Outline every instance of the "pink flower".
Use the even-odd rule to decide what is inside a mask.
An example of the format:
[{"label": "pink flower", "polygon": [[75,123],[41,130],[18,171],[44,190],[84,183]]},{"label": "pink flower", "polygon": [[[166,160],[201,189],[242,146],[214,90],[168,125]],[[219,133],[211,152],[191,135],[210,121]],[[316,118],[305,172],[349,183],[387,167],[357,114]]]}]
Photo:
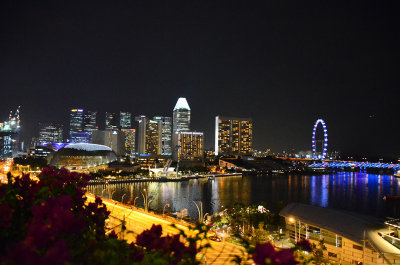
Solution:
[{"label": "pink flower", "polygon": [[294,258],[292,250],[288,249],[283,250],[279,251],[276,251],[271,243],[268,242],[264,244],[256,244],[255,253],[253,253],[252,257],[254,262],[258,265],[270,264],[279,265],[294,265],[299,263],[294,259]]},{"label": "pink flower", "polygon": [[298,242],[297,241],[296,247],[302,250],[310,252],[312,251],[312,246],[309,240],[305,239],[303,239]]}]

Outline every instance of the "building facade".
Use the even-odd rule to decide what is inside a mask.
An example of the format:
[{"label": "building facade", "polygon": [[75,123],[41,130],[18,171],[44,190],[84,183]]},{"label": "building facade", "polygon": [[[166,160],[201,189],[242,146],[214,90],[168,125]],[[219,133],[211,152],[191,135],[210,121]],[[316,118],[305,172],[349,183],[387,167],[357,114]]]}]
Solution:
[{"label": "building facade", "polygon": [[323,252],[324,256],[334,264],[362,264],[366,265],[381,264],[400,264],[400,249],[391,244],[392,240],[386,240],[381,237],[390,230],[379,219],[374,217],[332,209],[298,203],[289,203],[280,213],[285,219],[287,232],[290,238],[295,242],[304,239],[308,239],[312,243],[318,244],[322,238],[326,248]]},{"label": "building facade", "polygon": [[172,138],[172,147],[173,159],[176,161],[178,157],[177,151],[178,145],[178,133],[181,132],[186,132],[190,131],[191,110],[186,99],[187,98],[180,97],[182,98],[179,98],[173,110],[173,115]]},{"label": "building facade", "polygon": [[118,119],[116,113],[112,113],[106,112],[105,117],[105,129],[108,130],[117,130],[118,128]]},{"label": "building facade", "polygon": [[19,142],[20,126],[20,107],[18,107],[15,113],[10,112],[9,119],[1,123],[0,124],[0,158],[9,158],[17,156],[19,150],[20,140]]},{"label": "building facade", "polygon": [[162,155],[172,155],[172,118],[170,117],[166,117],[157,116],[153,117],[153,120],[159,122],[159,123],[161,127],[161,146],[162,150],[161,151]]},{"label": "building facade", "polygon": [[118,130],[95,130],[92,136],[92,140],[93,144],[97,144],[107,146],[111,148],[117,155],[118,156],[125,156],[125,135],[122,131]]},{"label": "building facade", "polygon": [[177,158],[179,162],[197,162],[202,163],[204,155],[204,134],[201,132],[178,132],[178,153],[177,151],[178,156]]},{"label": "building facade", "polygon": [[94,130],[98,129],[97,124],[97,112],[93,111],[88,111],[84,113],[83,132],[88,134],[90,139],[91,139],[92,135]]},{"label": "building facade", "polygon": [[63,142],[63,126],[58,124],[48,123],[39,123],[39,141],[40,145],[48,144],[49,143],[59,143]]},{"label": "building facade", "polygon": [[120,130],[124,133],[125,143],[125,156],[127,156],[131,158],[135,155],[135,144],[136,130],[134,129],[122,129]]},{"label": "building facade", "polygon": [[142,115],[136,117],[135,120],[139,123],[138,128],[138,154],[146,154],[161,155],[162,149],[162,125],[160,122],[148,119],[146,116]]},{"label": "building facade", "polygon": [[253,126],[252,119],[248,118],[239,118],[216,116],[215,127],[215,155],[252,155],[252,140]]},{"label": "building facade", "polygon": [[120,112],[120,128],[123,129],[130,129],[132,128],[131,119],[131,113],[127,112]]},{"label": "building facade", "polygon": [[72,134],[78,133],[82,133],[83,131],[83,125],[84,113],[83,109],[71,109],[70,114],[70,125],[69,138],[71,139]]}]

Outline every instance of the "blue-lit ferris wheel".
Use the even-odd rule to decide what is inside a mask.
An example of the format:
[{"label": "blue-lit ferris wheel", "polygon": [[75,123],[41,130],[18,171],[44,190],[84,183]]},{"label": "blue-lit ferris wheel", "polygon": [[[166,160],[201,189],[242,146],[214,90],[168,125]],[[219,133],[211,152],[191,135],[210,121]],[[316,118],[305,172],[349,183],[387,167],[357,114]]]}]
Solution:
[{"label": "blue-lit ferris wheel", "polygon": [[[314,125],[312,137],[312,147],[313,155],[314,159],[325,159],[327,153],[328,141],[328,137],[326,125],[323,119],[318,119],[315,123]],[[317,143],[316,136],[316,132],[319,124],[321,124],[323,128],[324,136],[322,147],[322,154],[318,154],[317,151],[317,146],[316,141]]]}]

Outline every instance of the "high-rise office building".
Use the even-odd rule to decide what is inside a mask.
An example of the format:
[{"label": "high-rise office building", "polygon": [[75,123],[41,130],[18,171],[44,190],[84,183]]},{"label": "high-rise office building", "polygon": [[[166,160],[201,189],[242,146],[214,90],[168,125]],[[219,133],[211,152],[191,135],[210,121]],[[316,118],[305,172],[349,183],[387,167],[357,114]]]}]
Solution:
[{"label": "high-rise office building", "polygon": [[131,113],[127,112],[120,112],[120,128],[123,129],[130,129],[132,128],[131,123]]},{"label": "high-rise office building", "polygon": [[149,154],[160,155],[162,151],[162,127],[160,122],[148,119],[146,116],[142,115],[136,117],[135,120],[139,123],[138,130],[138,154]]},{"label": "high-rise office building", "polygon": [[173,133],[175,133],[183,131],[190,131],[190,121],[191,111],[186,99],[181,97],[182,98],[179,98],[174,108],[173,113]]},{"label": "high-rise office building", "polygon": [[173,113],[173,119],[172,140],[172,145],[173,159],[177,161],[177,152],[178,142],[177,133],[180,132],[190,131],[190,121],[191,111],[186,99],[187,98],[180,97],[182,98],[179,98],[174,108]]},{"label": "high-rise office building", "polygon": [[152,118],[154,119],[152,120],[159,122],[161,127],[161,134],[162,134],[161,138],[162,144],[161,142],[162,148],[161,154],[166,155],[172,155],[172,118],[170,117],[164,117],[156,116]]},{"label": "high-rise office building", "polygon": [[253,126],[251,118],[239,118],[216,116],[215,133],[215,155],[252,155],[252,134]]},{"label": "high-rise office building", "polygon": [[93,133],[92,138],[92,142],[95,144],[99,144],[107,146],[111,148],[117,155],[118,156],[124,156],[125,154],[125,137],[123,132],[118,130],[94,130]]},{"label": "high-rise office building", "polygon": [[59,143],[63,142],[63,126],[58,124],[48,123],[39,123],[39,142],[42,146],[43,145],[51,143]]},{"label": "high-rise office building", "polygon": [[135,142],[136,130],[134,129],[122,129],[120,130],[124,133],[125,139],[125,156],[127,156],[131,158],[134,156],[135,152]]},{"label": "high-rise office building", "polygon": [[93,131],[97,129],[97,112],[93,111],[88,111],[84,113],[83,132],[88,134],[91,139],[93,132]]},{"label": "high-rise office building", "polygon": [[202,132],[177,132],[178,144],[178,162],[203,162],[204,146],[204,136]]},{"label": "high-rise office building", "polygon": [[82,133],[83,131],[83,109],[71,109],[70,114],[70,139],[73,133]]},{"label": "high-rise office building", "polygon": [[112,113],[106,112],[105,117],[105,129],[108,130],[117,130],[118,128],[118,122],[117,115],[114,113]]}]

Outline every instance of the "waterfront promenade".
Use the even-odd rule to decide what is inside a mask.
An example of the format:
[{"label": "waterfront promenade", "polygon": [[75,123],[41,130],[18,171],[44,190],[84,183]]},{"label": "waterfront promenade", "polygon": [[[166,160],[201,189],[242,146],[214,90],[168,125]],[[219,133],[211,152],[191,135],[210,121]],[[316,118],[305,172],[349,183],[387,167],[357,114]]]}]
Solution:
[{"label": "waterfront promenade", "polygon": [[178,178],[129,178],[107,179],[102,179],[90,180],[88,185],[105,184],[112,184],[125,183],[146,182],[177,182],[188,181],[194,179],[202,179],[220,177],[241,176],[242,176],[242,173],[218,173],[214,174],[200,175],[195,175],[186,177]]},{"label": "waterfront promenade", "polygon": [[[189,227],[191,224],[180,220],[169,217],[165,217],[151,212],[145,212],[144,210],[134,207],[125,205],[115,201],[101,198],[110,212],[110,220],[107,227],[115,228],[116,232],[121,232],[121,221],[125,219],[126,230],[121,237],[122,237],[129,242],[135,241],[136,235],[147,229],[150,229],[153,224],[162,226],[164,235],[171,234],[177,234],[178,230],[170,226],[174,223],[177,228],[189,233]],[[237,245],[227,242],[217,242],[209,240],[211,247],[198,255],[203,264],[213,264],[217,265],[222,264],[236,264],[231,261],[235,255],[241,255],[244,249]],[[86,195],[89,202],[95,201],[95,196],[88,193]],[[126,231],[131,231],[134,233],[127,233]],[[200,242],[203,244],[206,242]]]}]

